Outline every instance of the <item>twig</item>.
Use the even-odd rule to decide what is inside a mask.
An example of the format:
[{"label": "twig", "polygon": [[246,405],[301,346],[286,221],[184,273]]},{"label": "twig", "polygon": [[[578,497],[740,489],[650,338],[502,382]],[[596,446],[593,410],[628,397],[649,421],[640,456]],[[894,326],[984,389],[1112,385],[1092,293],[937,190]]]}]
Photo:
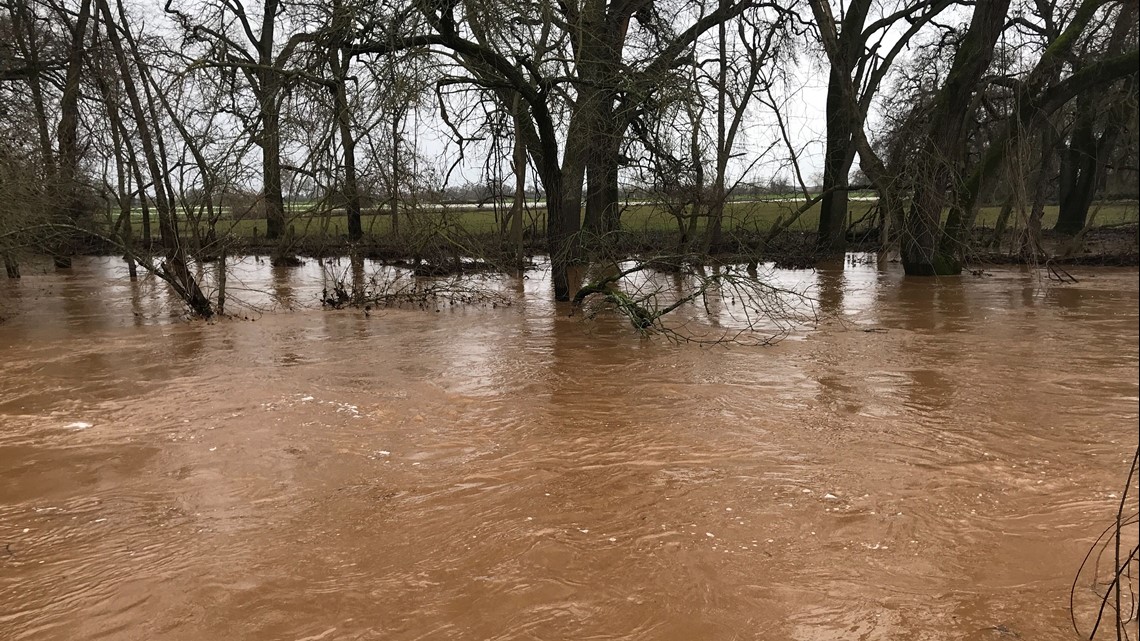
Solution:
[{"label": "twig", "polygon": [[[1079,578],[1095,549],[1107,547],[1108,541],[1102,547],[1101,542],[1109,532],[1115,532],[1111,540],[1114,545],[1114,573],[1101,598],[1095,622],[1087,638],[1092,640],[1099,630],[1106,610],[1111,604],[1115,613],[1116,639],[1128,638],[1123,626],[1121,603],[1121,576],[1127,573],[1131,581],[1131,566],[1140,554],[1140,545],[1134,546],[1125,559],[1121,557],[1121,545],[1124,528],[1140,520],[1140,515],[1132,514],[1125,516],[1125,508],[1131,487],[1140,463],[1140,447],[1138,447],[1133,458],[1114,522],[1103,530],[1086,554],[1072,584],[1070,594],[1070,616],[1075,632],[1081,634],[1076,618],[1074,599]],[[1130,618],[1136,614],[1134,605]]]}]

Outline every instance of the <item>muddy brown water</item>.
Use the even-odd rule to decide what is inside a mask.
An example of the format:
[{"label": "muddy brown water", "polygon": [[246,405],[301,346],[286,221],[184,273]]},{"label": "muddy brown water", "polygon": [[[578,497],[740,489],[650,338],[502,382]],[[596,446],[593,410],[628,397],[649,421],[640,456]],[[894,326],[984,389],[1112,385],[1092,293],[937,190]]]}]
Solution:
[{"label": "muddy brown water", "polygon": [[[127,281],[116,261],[83,258],[69,274],[33,273],[0,289],[0,479],[0,639],[340,640],[391,639],[1072,639],[1068,588],[1087,548],[1113,514],[1138,436],[1138,280],[1136,270],[1081,270],[1076,285],[1051,285],[1035,272],[1000,269],[983,278],[905,281],[895,266],[782,274],[810,285],[830,317],[768,348],[702,348],[639,338],[618,320],[572,318],[552,303],[540,274],[504,285],[519,301],[509,308],[446,306],[440,311],[329,312],[311,308],[325,282],[313,265],[281,272],[247,260],[231,285],[255,319],[184,323],[161,286]],[[1080,581],[1077,614],[1087,616],[1094,587]],[[295,311],[266,310],[281,299]]]}]

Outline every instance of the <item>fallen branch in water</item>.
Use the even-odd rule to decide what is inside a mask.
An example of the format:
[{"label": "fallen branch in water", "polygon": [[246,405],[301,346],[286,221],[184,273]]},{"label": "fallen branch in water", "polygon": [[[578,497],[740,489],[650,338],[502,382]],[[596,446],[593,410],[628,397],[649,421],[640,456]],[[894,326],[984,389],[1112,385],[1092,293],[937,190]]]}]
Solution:
[{"label": "fallen branch in water", "polygon": [[[590,318],[603,309],[611,309],[626,317],[634,328],[643,335],[658,334],[672,341],[707,345],[732,343],[756,345],[769,345],[787,336],[796,325],[818,322],[816,302],[803,292],[775,285],[773,280],[741,266],[719,266],[707,271],[704,266],[688,264],[684,256],[666,256],[643,260],[623,269],[611,263],[608,271],[580,288],[572,300],[574,311],[584,307],[589,299],[596,298],[602,305],[584,313]],[[686,306],[698,306],[707,322],[698,327],[692,323],[675,324],[669,321],[674,312]]]},{"label": "fallen branch in water", "polygon": [[349,307],[361,308],[367,313],[374,308],[387,307],[399,307],[438,311],[442,306],[467,305],[485,305],[493,308],[512,306],[513,298],[490,287],[481,286],[476,280],[468,276],[458,276],[447,278],[418,277],[411,273],[392,270],[364,276],[362,267],[354,267],[351,276],[347,268],[339,274],[334,275],[332,292],[324,290],[321,297],[322,306],[334,309]]}]

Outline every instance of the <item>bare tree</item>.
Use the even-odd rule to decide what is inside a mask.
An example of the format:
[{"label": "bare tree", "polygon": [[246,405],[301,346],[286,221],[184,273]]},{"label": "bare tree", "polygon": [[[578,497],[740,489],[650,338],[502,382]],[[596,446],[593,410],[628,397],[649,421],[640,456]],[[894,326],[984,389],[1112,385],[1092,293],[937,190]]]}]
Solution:
[{"label": "bare tree", "polygon": [[[1103,183],[1110,156],[1128,124],[1130,116],[1136,112],[1138,84],[1134,76],[1103,91],[1084,93],[1077,97],[1069,142],[1062,151],[1058,221],[1053,229],[1064,234],[1074,234],[1084,228],[1090,206],[1097,191]],[[1087,61],[1095,50],[1107,56],[1120,55],[1127,45],[1136,48],[1137,1],[1132,0],[1121,3],[1117,13],[1105,13],[1104,20],[1115,20],[1106,44],[1095,38],[1087,39],[1077,60]]]},{"label": "bare tree", "polygon": [[[823,195],[818,228],[818,249],[824,253],[842,253],[846,246],[848,202],[847,193],[848,179],[856,153],[855,130],[863,128],[872,103],[897,58],[924,27],[951,5],[950,0],[927,0],[903,3],[900,8],[868,23],[874,4],[869,0],[853,0],[846,5],[841,21],[835,20],[829,3],[825,0],[809,0],[817,27],[827,40],[834,42],[829,53],[829,79],[824,117],[827,131],[822,184]],[[847,91],[858,92],[849,97]]]},{"label": "bare tree", "polygon": [[[56,220],[65,225],[78,223],[83,214],[84,207],[78,181],[79,175],[80,149],[78,140],[80,84],[83,65],[83,52],[92,10],[92,0],[82,0],[73,23],[66,18],[71,36],[68,52],[64,84],[60,101],[60,116],[57,132],[58,145],[57,184],[61,192]],[[54,253],[56,267],[67,268],[71,267],[71,240],[66,238]]]},{"label": "bare tree", "polygon": [[[570,300],[569,266],[578,256],[582,190],[588,164],[594,165],[612,188],[612,172],[608,165],[616,162],[617,146],[610,143],[592,163],[587,153],[602,122],[612,122],[605,116],[608,107],[616,114],[608,140],[622,136],[636,105],[651,96],[654,85],[700,35],[747,10],[752,2],[725,3],[712,12],[697,11],[686,29],[676,34],[661,18],[651,19],[659,9],[640,2],[586,5],[584,14],[575,6],[549,4],[500,6],[482,13],[453,0],[422,9],[426,29],[418,33],[365,37],[353,47],[354,52],[384,54],[411,47],[438,47],[463,67],[471,84],[491,90],[505,107],[512,104],[517,93],[530,112],[521,132],[547,198],[547,233],[557,300]],[[631,31],[629,21],[645,8],[644,38],[652,48],[635,69],[629,62],[615,68],[613,61]],[[612,85],[632,87],[614,103]],[[609,204],[601,204],[591,220],[603,220]],[[560,116],[567,112],[565,143],[560,133]],[[613,196],[617,191],[609,187],[597,190],[599,204],[603,195]],[[512,25],[511,29],[497,29],[503,25]],[[495,20],[495,30],[486,21]]]},{"label": "bare tree", "polygon": [[[165,155],[160,149],[163,144],[161,133],[156,127],[156,112],[151,102],[149,111],[144,108],[134,77],[131,62],[133,57],[137,71],[144,80],[150,71],[138,56],[136,42],[126,24],[119,23],[107,0],[95,0],[105,28],[105,32],[119,70],[122,90],[128,100],[151,181],[159,223],[165,259],[157,270],[197,314],[208,317],[213,314],[211,304],[187,266],[185,250],[178,232],[176,215],[162,162]],[[126,17],[119,3],[120,15]]]},{"label": "bare tree", "polygon": [[207,56],[194,65],[203,69],[218,68],[236,69],[242,74],[255,100],[256,118],[251,130],[253,139],[262,150],[262,184],[266,222],[266,237],[271,240],[281,238],[285,231],[286,220],[282,178],[282,104],[291,83],[306,75],[301,71],[290,67],[298,48],[317,39],[318,33],[294,32],[282,43],[277,29],[288,6],[279,0],[267,0],[261,7],[260,15],[251,14],[240,0],[219,0],[209,12],[184,10],[174,6],[174,0],[168,0],[165,6],[167,14],[175,17],[182,28],[187,41],[204,45]]}]

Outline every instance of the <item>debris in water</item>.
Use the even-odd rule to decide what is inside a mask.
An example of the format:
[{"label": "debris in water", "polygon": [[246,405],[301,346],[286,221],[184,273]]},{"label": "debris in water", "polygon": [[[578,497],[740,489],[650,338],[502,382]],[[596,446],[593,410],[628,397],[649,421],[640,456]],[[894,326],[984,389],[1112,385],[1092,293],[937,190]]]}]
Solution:
[{"label": "debris in water", "polygon": [[300,399],[301,402],[307,402],[315,400],[313,396],[305,396]]},{"label": "debris in water", "polygon": [[1014,638],[1020,639],[1021,635],[1014,630],[1004,625],[997,625],[986,629],[995,632],[999,636],[1008,636]]},{"label": "debris in water", "polygon": [[831,493],[826,493],[823,498],[826,500],[837,500],[840,498],[839,497]]},{"label": "debris in water", "polygon": [[75,430],[84,430],[93,427],[93,423],[82,421],[77,421],[69,424],[65,426],[65,428]]},{"label": "debris in water", "polygon": [[319,634],[309,636],[298,639],[295,641],[320,641],[327,638],[327,637],[338,629],[336,627],[332,627]]},{"label": "debris in water", "polygon": [[710,538],[715,538],[715,536],[714,534],[710,532],[705,532],[706,536]]}]

